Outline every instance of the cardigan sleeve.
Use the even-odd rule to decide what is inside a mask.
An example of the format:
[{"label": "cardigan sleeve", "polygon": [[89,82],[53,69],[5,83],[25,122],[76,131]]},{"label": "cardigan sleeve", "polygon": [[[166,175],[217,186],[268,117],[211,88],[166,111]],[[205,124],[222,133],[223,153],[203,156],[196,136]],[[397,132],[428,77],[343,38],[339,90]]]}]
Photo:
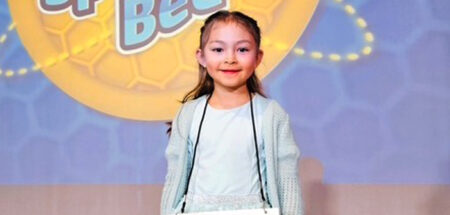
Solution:
[{"label": "cardigan sleeve", "polygon": [[299,182],[298,171],[298,163],[300,152],[295,142],[290,124],[290,120],[288,114],[277,104],[277,108],[280,113],[275,115],[278,119],[276,133],[278,157],[278,193],[280,201],[281,211],[282,215],[303,215],[303,204]]},{"label": "cardigan sleeve", "polygon": [[178,111],[172,123],[172,129],[169,140],[168,145],[165,152],[165,156],[167,161],[167,174],[165,178],[165,182],[164,187],[162,193],[160,209],[160,214],[163,215],[170,214],[174,206],[170,199],[171,193],[176,192],[176,183],[174,180],[177,171],[181,171],[176,168],[179,159],[182,152],[182,146],[183,137],[180,131],[179,125],[182,120],[181,112],[183,107]]}]

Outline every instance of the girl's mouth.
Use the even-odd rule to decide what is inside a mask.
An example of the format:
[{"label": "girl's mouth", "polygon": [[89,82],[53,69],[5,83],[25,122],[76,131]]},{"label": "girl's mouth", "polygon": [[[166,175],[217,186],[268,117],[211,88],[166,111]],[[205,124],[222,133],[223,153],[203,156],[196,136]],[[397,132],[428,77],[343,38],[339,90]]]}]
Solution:
[{"label": "girl's mouth", "polygon": [[231,74],[239,72],[241,70],[220,70],[223,72],[229,74]]}]

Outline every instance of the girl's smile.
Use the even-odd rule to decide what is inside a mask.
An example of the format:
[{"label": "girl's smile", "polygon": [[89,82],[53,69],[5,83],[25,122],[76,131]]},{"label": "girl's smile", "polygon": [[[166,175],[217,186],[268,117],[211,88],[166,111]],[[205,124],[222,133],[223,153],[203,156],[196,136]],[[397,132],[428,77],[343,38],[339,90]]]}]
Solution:
[{"label": "girl's smile", "polygon": [[237,69],[233,70],[234,69],[225,69],[220,71],[224,72],[226,74],[235,74],[241,71],[242,70]]}]

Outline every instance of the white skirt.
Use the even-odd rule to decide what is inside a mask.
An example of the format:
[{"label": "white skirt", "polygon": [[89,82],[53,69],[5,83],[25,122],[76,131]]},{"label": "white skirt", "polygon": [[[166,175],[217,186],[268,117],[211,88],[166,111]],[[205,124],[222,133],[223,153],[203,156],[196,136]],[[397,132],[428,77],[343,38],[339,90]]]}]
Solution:
[{"label": "white skirt", "polygon": [[[256,194],[243,196],[231,195],[219,195],[215,196],[207,195],[192,195],[188,194],[186,198],[186,203],[185,212],[189,213],[196,212],[220,211],[233,210],[248,209],[252,209],[263,208],[264,205],[261,198],[260,194]],[[176,209],[176,212],[180,213],[183,201],[180,201]],[[265,206],[268,207],[268,205]]]}]

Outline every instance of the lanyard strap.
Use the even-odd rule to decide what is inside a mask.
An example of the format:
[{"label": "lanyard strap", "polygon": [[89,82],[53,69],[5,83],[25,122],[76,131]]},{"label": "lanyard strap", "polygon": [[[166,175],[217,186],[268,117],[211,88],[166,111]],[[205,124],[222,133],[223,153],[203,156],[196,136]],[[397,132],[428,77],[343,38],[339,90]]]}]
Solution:
[{"label": "lanyard strap", "polygon": [[[202,117],[200,121],[198,132],[194,149],[192,164],[192,166],[190,169],[188,176],[187,183],[184,194],[182,207],[181,209],[181,213],[184,213],[185,208],[186,204],[186,196],[188,192],[190,181],[192,174],[194,166],[196,155],[197,148],[201,131],[202,126],[208,103],[211,97],[211,93],[207,98],[202,115]],[[252,124],[254,140],[255,147],[257,160],[258,174],[259,181],[260,185],[260,192],[261,196],[264,206],[264,211],[265,209],[265,204],[266,200],[264,194],[260,166],[259,155],[257,143],[256,127],[255,124],[253,108],[252,96],[249,90],[251,112]]]}]

